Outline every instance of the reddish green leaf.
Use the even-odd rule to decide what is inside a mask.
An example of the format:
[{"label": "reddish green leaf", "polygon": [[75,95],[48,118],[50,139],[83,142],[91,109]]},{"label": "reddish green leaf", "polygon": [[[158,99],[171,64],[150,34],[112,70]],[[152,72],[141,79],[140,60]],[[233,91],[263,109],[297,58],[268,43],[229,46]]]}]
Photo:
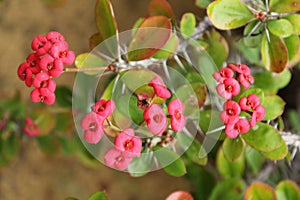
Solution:
[{"label": "reddish green leaf", "polygon": [[89,42],[90,50],[94,49],[95,47],[101,43],[104,39],[99,32],[94,34],[89,38]]},{"label": "reddish green leaf", "polygon": [[162,48],[153,56],[151,57],[158,59],[164,59],[169,57],[173,55],[177,50],[179,43],[178,37],[177,37],[175,33],[174,35],[173,32],[170,38],[164,47]]},{"label": "reddish green leaf", "polygon": [[285,103],[280,97],[276,95],[271,95],[273,96],[265,96],[262,104],[266,109],[266,114],[264,118],[264,120],[271,120],[275,119],[280,116],[283,112],[284,111]]},{"label": "reddish green leaf", "polygon": [[284,140],[282,140],[281,145],[280,147],[270,152],[266,152],[262,153],[265,157],[271,160],[280,160],[285,158],[288,152],[288,149],[286,144]]},{"label": "reddish green leaf", "polygon": [[193,35],[196,24],[196,19],[193,13],[185,13],[182,17],[180,23],[180,30],[183,36],[183,37],[188,38],[192,36]]},{"label": "reddish green leaf", "polygon": [[278,200],[296,200],[300,199],[300,189],[298,185],[294,182],[289,180],[283,180],[285,181],[281,181],[276,187],[276,195]]},{"label": "reddish green leaf", "polygon": [[243,154],[244,150],[244,143],[242,139],[238,137],[239,138],[233,139],[227,137],[224,141],[222,147],[224,156],[229,162],[233,162],[237,160]]},{"label": "reddish green leaf", "polygon": [[193,200],[193,199],[192,195],[184,191],[177,191],[172,193],[165,199],[168,200]]},{"label": "reddish green leaf", "polygon": [[283,13],[293,13],[299,11],[300,11],[300,0],[270,0],[269,4],[270,6],[270,10],[274,12]]},{"label": "reddish green leaf", "polygon": [[219,69],[220,68],[221,68],[226,60],[228,56],[229,52],[229,48],[227,42],[223,36],[218,32],[215,30],[210,31],[210,32],[203,35],[203,41],[207,43],[208,44],[208,48],[206,50],[213,60]]},{"label": "reddish green leaf", "polygon": [[164,47],[170,38],[171,37],[172,27],[170,20],[164,16],[153,16],[146,18],[136,31],[136,32],[129,46],[128,53],[128,59],[131,61],[136,61],[146,59],[151,57],[163,47]]},{"label": "reddish green leaf", "polygon": [[270,42],[265,34],[262,41],[261,54],[262,52],[262,58],[265,66],[269,71],[279,73],[283,71],[286,67],[288,62],[288,51],[286,46],[283,40],[280,38],[270,33]]},{"label": "reddish green leaf", "polygon": [[250,11],[248,7],[239,0],[216,0],[208,6],[207,11],[207,13],[214,26],[218,28],[218,29],[227,30],[237,28],[242,26],[246,24],[252,20],[255,19],[254,14]]},{"label": "reddish green leaf", "polygon": [[175,16],[173,11],[168,1],[164,0],[151,0],[149,4],[148,5],[148,13],[150,16],[154,16],[158,15],[165,16],[172,19],[173,21],[175,18]]},{"label": "reddish green leaf", "polygon": [[246,191],[246,193],[244,199],[247,200],[276,200],[276,197],[274,189],[268,185],[265,184],[260,182],[255,182],[250,185]]}]

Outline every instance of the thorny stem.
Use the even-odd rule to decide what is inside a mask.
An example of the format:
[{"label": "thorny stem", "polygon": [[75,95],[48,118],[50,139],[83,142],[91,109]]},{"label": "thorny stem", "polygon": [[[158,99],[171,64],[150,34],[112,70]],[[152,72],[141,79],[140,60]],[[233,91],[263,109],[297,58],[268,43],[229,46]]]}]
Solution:
[{"label": "thorny stem", "polygon": [[101,66],[101,67],[85,68],[66,68],[65,67],[64,72],[83,72],[98,71],[103,71],[109,68],[106,66]]}]

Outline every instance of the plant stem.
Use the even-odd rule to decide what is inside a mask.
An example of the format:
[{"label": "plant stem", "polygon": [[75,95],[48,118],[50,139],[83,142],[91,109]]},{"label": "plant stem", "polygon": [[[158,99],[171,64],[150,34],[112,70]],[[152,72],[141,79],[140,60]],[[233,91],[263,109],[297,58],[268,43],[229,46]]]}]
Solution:
[{"label": "plant stem", "polygon": [[65,67],[64,72],[82,72],[97,71],[103,71],[107,69],[110,69],[106,66],[100,66],[100,67],[84,68],[66,68]]}]

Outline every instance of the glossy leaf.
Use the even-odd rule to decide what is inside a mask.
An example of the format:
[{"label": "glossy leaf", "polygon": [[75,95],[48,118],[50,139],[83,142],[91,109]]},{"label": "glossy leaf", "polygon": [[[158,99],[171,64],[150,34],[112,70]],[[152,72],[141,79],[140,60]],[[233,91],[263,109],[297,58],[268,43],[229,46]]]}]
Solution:
[{"label": "glossy leaf", "polygon": [[269,2],[270,10],[274,12],[283,13],[293,13],[299,11],[300,11],[300,0],[270,0]]},{"label": "glossy leaf", "polygon": [[242,136],[242,137],[248,145],[259,151],[265,152],[269,152],[273,151],[281,146],[282,139],[280,134],[276,129],[269,125],[259,122],[257,124],[258,127],[254,129],[250,129],[250,131],[245,134],[240,135]]},{"label": "glossy leaf", "polygon": [[72,93],[71,89],[65,86],[57,86],[55,91],[56,97],[56,101],[60,106],[64,107],[68,107],[68,108],[72,107]]},{"label": "glossy leaf", "polygon": [[239,138],[233,139],[227,137],[224,141],[222,146],[223,152],[225,159],[229,161],[229,162],[233,162],[237,160],[243,154],[244,150],[244,144],[242,139],[238,137]]},{"label": "glossy leaf", "polygon": [[91,196],[87,199],[89,200],[108,200],[106,194],[103,192],[97,192],[95,193]]},{"label": "glossy leaf", "polygon": [[[93,54],[89,53],[84,53],[79,55],[78,55],[75,60],[75,66],[80,69],[85,68],[92,68],[103,67],[101,68],[108,66],[108,63],[103,60],[99,57]],[[101,73],[105,72],[104,71],[104,69],[98,70],[100,69],[95,69],[94,71],[90,70],[89,71],[85,71],[84,73],[89,75],[93,75]]]},{"label": "glossy leaf", "polygon": [[294,182],[290,180],[285,180],[283,181],[282,181],[277,185],[275,189],[276,191],[276,195],[278,200],[294,200],[300,199],[300,189],[298,185]]},{"label": "glossy leaf", "polygon": [[160,148],[160,149],[154,152],[154,155],[157,159],[160,165],[164,167],[164,171],[169,174],[176,177],[183,176],[185,173],[186,175],[186,169],[185,165],[183,161],[176,153],[171,150],[167,148]]},{"label": "glossy leaf", "polygon": [[182,37],[188,38],[192,36],[193,35],[196,24],[196,19],[193,13],[185,13],[182,17],[180,23],[180,28],[181,34],[184,36]]},{"label": "glossy leaf", "polygon": [[220,174],[226,179],[236,177],[240,177],[243,175],[245,166],[244,163],[244,157],[242,156],[234,161],[235,162],[229,162],[225,157],[222,149],[220,148],[217,154],[217,158],[216,160],[217,164],[217,168]]},{"label": "glossy leaf", "polygon": [[169,1],[163,0],[151,0],[149,4],[148,5],[148,13],[151,17],[152,16],[158,15],[165,16],[172,19],[173,20],[175,20],[175,16],[173,11],[172,8],[168,2]]},{"label": "glossy leaf", "polygon": [[242,179],[232,178],[230,179],[228,179],[221,182],[215,187],[210,197],[209,196],[209,200],[238,200],[242,199],[243,193],[245,189],[246,186]]},{"label": "glossy leaf", "polygon": [[213,30],[208,33],[205,33],[203,36],[203,41],[207,43],[208,44],[208,48],[206,50],[207,52],[211,57],[219,69],[220,68],[221,68],[226,60],[228,56],[229,52],[229,48],[227,42],[223,36],[218,32],[215,30]]},{"label": "glossy leaf", "polygon": [[136,31],[130,44],[128,50],[128,59],[131,61],[136,61],[146,59],[152,56],[164,46],[168,41],[171,36],[172,28],[171,22],[167,17],[163,16],[151,16],[146,18]]},{"label": "glossy leaf", "polygon": [[197,6],[201,8],[205,8],[209,5],[211,1],[209,0],[196,0],[196,4],[195,2],[196,6]]},{"label": "glossy leaf", "polygon": [[268,26],[269,31],[273,34],[278,37],[285,38],[293,34],[294,33],[294,29],[293,26],[288,20],[284,19],[280,19],[278,20],[273,20],[269,21],[267,26]]},{"label": "glossy leaf", "polygon": [[266,108],[266,114],[263,120],[271,120],[275,119],[280,116],[283,112],[284,111],[285,103],[282,99],[282,98],[276,95],[271,95],[273,96],[265,96],[264,100],[262,105]]},{"label": "glossy leaf", "polygon": [[260,182],[256,182],[254,183],[253,183],[247,188],[246,193],[244,199],[247,200],[267,200],[265,199],[272,200],[276,200],[276,197],[274,189],[268,185],[265,184]]},{"label": "glossy leaf", "polygon": [[129,163],[128,170],[131,176],[136,177],[138,177],[143,176],[149,172],[150,172],[150,168],[152,164],[153,160],[153,158],[152,154],[148,153],[143,153],[143,151],[139,157],[132,158],[134,159]]},{"label": "glossy leaf", "polygon": [[262,41],[262,45],[261,50],[262,54],[262,58],[265,66],[269,71],[279,73],[283,71],[286,67],[288,62],[288,51],[286,46],[283,40],[280,38],[272,34],[270,34],[270,41],[268,41],[266,34],[265,34]]},{"label": "glossy leaf", "polygon": [[216,0],[208,6],[207,11],[209,17],[214,26],[218,28],[218,29],[227,30],[237,28],[242,26],[254,19],[254,14],[250,11],[248,7],[239,0]]},{"label": "glossy leaf", "polygon": [[287,156],[288,150],[288,148],[285,141],[283,139],[280,146],[276,149],[270,152],[266,152],[262,153],[265,157],[271,160],[279,160],[283,159]]},{"label": "glossy leaf", "polygon": [[170,38],[167,43],[166,43],[164,47],[163,47],[154,55],[151,57],[158,59],[163,59],[167,58],[171,56],[177,51],[179,43],[179,39],[173,32]]},{"label": "glossy leaf", "polygon": [[299,24],[300,19],[300,15],[298,14],[294,14],[290,15],[283,18],[286,19],[293,25],[294,30],[294,34],[299,35],[300,35],[300,22]]},{"label": "glossy leaf", "polygon": [[291,72],[288,70],[284,70],[284,71],[278,74],[275,74],[268,71],[266,71],[259,73],[254,74],[255,81],[254,85],[255,87],[263,89],[265,91],[271,91],[271,92],[275,90],[276,93],[279,89],[283,88],[290,82],[291,78]]}]

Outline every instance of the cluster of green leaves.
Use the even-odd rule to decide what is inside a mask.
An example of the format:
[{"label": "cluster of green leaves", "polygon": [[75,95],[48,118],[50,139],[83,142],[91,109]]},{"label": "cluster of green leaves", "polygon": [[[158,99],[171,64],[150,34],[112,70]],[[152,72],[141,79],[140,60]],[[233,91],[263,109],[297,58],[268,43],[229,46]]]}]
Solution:
[{"label": "cluster of green leaves", "polygon": [[[299,23],[300,15],[296,13],[300,10],[299,1],[290,0],[282,1],[273,0],[267,1],[268,5],[261,2],[261,7],[249,9],[249,7],[239,0],[217,0],[210,4],[207,9],[207,13],[211,21],[216,28],[223,30],[228,30],[237,28],[247,25],[244,29],[244,37],[238,45],[244,54],[248,57],[250,62],[262,65],[269,71],[279,73],[283,71],[288,67],[291,67],[297,64],[300,59],[299,54]],[[262,64],[257,54],[260,48],[262,59]],[[258,59],[254,59],[255,56]]]}]

